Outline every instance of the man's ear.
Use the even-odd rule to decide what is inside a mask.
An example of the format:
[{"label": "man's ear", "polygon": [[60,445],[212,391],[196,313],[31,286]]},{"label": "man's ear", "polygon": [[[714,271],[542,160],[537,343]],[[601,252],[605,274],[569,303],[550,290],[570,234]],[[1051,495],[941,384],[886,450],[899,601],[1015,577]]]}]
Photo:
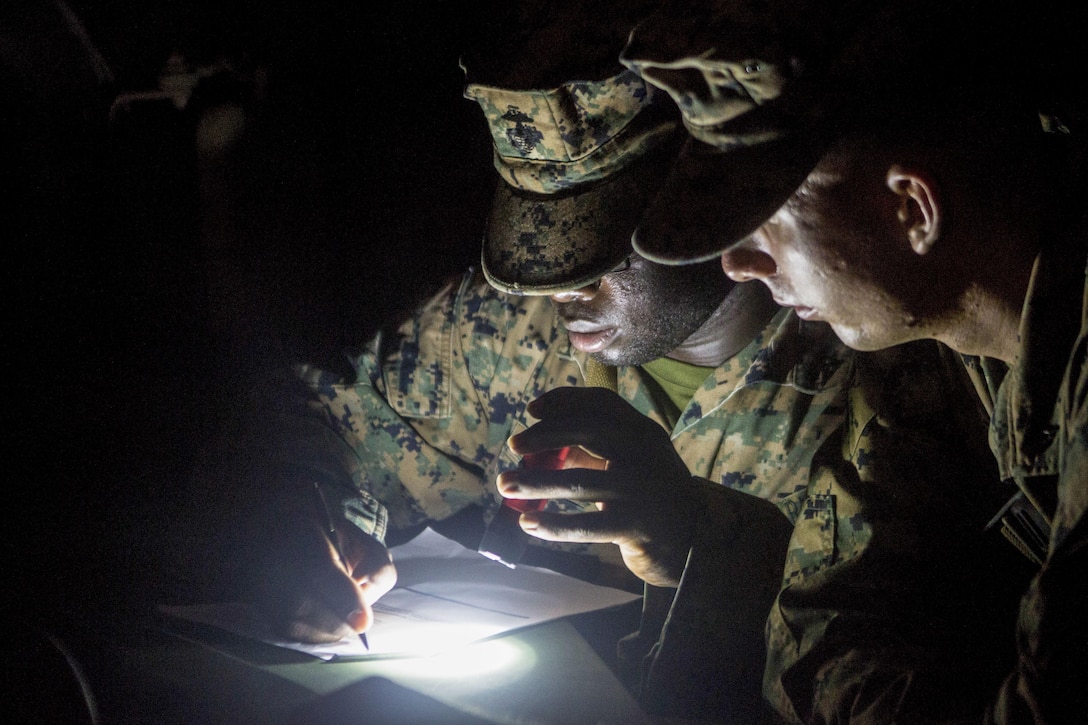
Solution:
[{"label": "man's ear", "polygon": [[897,218],[903,229],[913,250],[920,255],[928,253],[940,238],[942,223],[941,201],[937,195],[936,186],[932,179],[925,174],[893,164],[887,172],[886,181],[887,187],[901,198]]}]

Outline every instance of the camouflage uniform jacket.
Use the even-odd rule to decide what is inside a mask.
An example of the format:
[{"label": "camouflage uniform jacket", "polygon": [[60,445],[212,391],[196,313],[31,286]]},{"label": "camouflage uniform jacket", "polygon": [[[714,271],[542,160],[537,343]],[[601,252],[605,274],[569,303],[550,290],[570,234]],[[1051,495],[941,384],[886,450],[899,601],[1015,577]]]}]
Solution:
[{"label": "camouflage uniform jacket", "polygon": [[[957,396],[938,345],[922,343],[879,355],[852,355],[821,325],[811,325],[782,310],[747,348],[712,373],[673,427],[672,441],[694,475],[705,479],[705,512],[679,590],[651,590],[645,606],[663,606],[664,629],[649,634],[654,645],[643,674],[643,702],[665,712],[743,714],[754,705],[744,699],[769,642],[765,690],[779,711],[804,720],[805,703],[824,701],[825,692],[844,692],[847,703],[870,671],[858,665],[890,638],[914,642],[927,657],[943,659],[948,651],[977,652],[996,616],[984,616],[989,601],[974,609],[959,606],[970,578],[960,564],[973,555],[962,539],[982,525],[952,514],[995,480],[976,395]],[[572,349],[549,301],[541,298],[507,296],[470,275],[441,292],[398,328],[381,334],[353,362],[358,378],[350,383],[309,367],[298,371],[310,389],[306,414],[296,420],[286,458],[342,498],[348,518],[367,531],[384,535],[386,520],[393,531],[445,520],[476,506],[488,513],[499,506],[492,479],[518,462],[505,440],[529,424],[524,406],[537,395],[557,385],[581,385],[584,357]],[[655,389],[637,367],[619,370],[617,391],[640,411],[665,425]],[[963,430],[983,431],[974,449],[966,445]],[[933,688],[906,688],[922,702]],[[793,527],[784,576],[781,562]],[[950,658],[966,671],[975,665]],[[909,670],[919,662],[896,662]]]},{"label": "camouflage uniform jacket", "polygon": [[[396,329],[383,331],[352,361],[357,379],[347,382],[319,369],[303,367],[297,371],[309,390],[304,413],[293,418],[280,450],[295,476],[320,481],[330,499],[341,500],[346,517],[364,531],[378,536],[444,520],[477,506],[487,519],[501,502],[494,487],[495,475],[518,465],[519,459],[507,446],[507,438],[530,424],[524,406],[549,388],[582,385],[585,356],[572,348],[549,299],[512,296],[492,290],[478,275],[466,274],[460,283],[445,288]],[[695,475],[774,503],[791,518],[805,500],[812,454],[841,425],[843,413],[840,364],[841,345],[821,329],[810,342],[797,332],[805,328],[794,315],[782,310],[751,344],[714,371],[680,416],[671,435],[676,448]],[[618,370],[618,393],[643,413],[666,426],[661,394],[640,369],[632,367]],[[614,546],[597,546],[597,557],[621,565]],[[534,547],[557,547],[533,540]]]},{"label": "camouflage uniform jacket", "polygon": [[[996,460],[996,486],[978,478],[977,446],[941,423],[941,408],[950,414],[969,408],[956,395],[930,403],[933,438],[925,449],[925,441],[889,439],[891,420],[873,419],[869,433],[856,436],[858,404],[851,404],[844,453],[853,450],[860,478],[850,487],[866,496],[810,500],[792,539],[785,584],[768,620],[768,665],[764,688],[777,712],[792,721],[810,723],[1081,723],[1088,710],[1088,524],[1088,286],[1083,245],[1069,244],[1065,249],[1044,251],[1037,259],[1021,321],[1019,358],[1011,370],[994,360],[967,359],[967,369],[989,414],[989,457]],[[899,491],[864,502],[880,479],[871,462],[890,461],[897,446],[912,465],[897,472]],[[835,545],[837,563],[810,555],[819,536]],[[852,386],[852,400],[869,396],[875,376],[866,374]],[[837,532],[817,526],[819,509],[834,506]],[[859,503],[881,515],[850,516]],[[873,367],[872,356],[858,355],[859,368]],[[910,427],[924,431],[926,415]],[[816,470],[813,493],[824,471]]]},{"label": "camouflage uniform jacket", "polygon": [[[1022,538],[1036,537],[1040,545],[1027,553],[1039,563],[1021,601],[1015,641],[1016,658],[986,715],[986,723],[1083,723],[1088,716],[1088,487],[1088,288],[1085,245],[1068,242],[1043,251],[1036,260],[1021,321],[1019,358],[1004,377],[980,377],[982,394],[994,403],[990,441],[1003,477],[1017,484],[1017,502],[1035,510],[1033,516],[1019,515],[1020,523],[1035,521],[1038,533],[1029,530]],[[1002,524],[1016,528],[1008,515]]]},{"label": "camouflage uniform jacket", "polygon": [[[936,343],[920,342],[877,353],[855,354],[846,366],[847,422],[817,451],[788,545],[784,574],[766,621],[767,664],[763,679],[764,696],[780,718],[802,723],[927,722],[932,708],[955,712],[970,712],[995,687],[1008,654],[1000,635],[1013,621],[1016,596],[1002,581],[1019,556],[1008,545],[980,536],[988,517],[1000,508],[1002,492],[986,442],[986,416],[957,356]],[[682,686],[658,695],[675,700],[668,709],[724,722],[753,722],[765,715],[736,695],[744,692],[745,669],[722,661],[714,652],[738,648],[734,616],[753,595],[751,574],[731,554],[743,540],[762,535],[725,511],[716,527],[702,527],[670,610],[653,668],[688,672]],[[712,661],[725,684],[702,677],[706,663]],[[700,694],[718,688],[719,700],[709,705]],[[690,662],[702,663],[693,673]]]}]

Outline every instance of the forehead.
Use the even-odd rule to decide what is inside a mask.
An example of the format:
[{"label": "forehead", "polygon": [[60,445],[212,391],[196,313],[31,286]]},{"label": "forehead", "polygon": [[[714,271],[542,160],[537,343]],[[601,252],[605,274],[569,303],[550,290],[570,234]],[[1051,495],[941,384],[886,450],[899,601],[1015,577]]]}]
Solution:
[{"label": "forehead", "polygon": [[[786,263],[795,274],[806,266],[810,274],[820,277],[833,273],[837,275],[888,264],[898,264],[899,256],[888,254],[887,244],[894,241],[886,227],[888,210],[876,198],[870,181],[832,166],[815,170],[788,199],[763,227],[766,238],[777,251],[772,251],[780,268]],[[877,192],[884,191],[889,199],[894,200],[894,196],[881,185]]]},{"label": "forehead", "polygon": [[835,192],[845,181],[843,174],[835,169],[816,167],[786,200],[777,212],[769,221],[773,222],[785,216],[795,219],[800,223],[815,222],[819,213],[827,207],[829,195]]}]

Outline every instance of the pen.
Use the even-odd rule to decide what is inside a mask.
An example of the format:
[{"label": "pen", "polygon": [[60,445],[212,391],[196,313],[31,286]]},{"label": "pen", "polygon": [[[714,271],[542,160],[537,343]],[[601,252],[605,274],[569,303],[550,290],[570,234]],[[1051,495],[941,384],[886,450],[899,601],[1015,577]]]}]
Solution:
[{"label": "pen", "polygon": [[[336,532],[333,517],[318,483],[313,481],[314,489],[319,499],[326,518],[326,534],[333,546],[341,563],[345,570],[350,575],[350,571]],[[362,632],[359,637],[365,649],[369,652],[369,646],[366,633]]]}]

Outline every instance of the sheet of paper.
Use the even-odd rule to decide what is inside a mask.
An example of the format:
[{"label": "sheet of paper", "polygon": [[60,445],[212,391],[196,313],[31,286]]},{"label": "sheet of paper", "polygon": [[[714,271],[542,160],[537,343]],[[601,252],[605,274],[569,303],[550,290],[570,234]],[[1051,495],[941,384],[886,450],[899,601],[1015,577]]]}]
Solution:
[{"label": "sheet of paper", "polygon": [[160,608],[168,614],[222,628],[242,635],[328,659],[347,656],[382,655],[426,655],[508,631],[562,617],[620,605],[638,598],[637,594],[591,584],[544,569],[520,565],[512,570],[428,529],[410,542],[391,551],[398,571],[398,585],[374,605],[375,623],[367,634],[369,651],[356,636],[323,646],[284,641],[271,633],[246,605],[235,603]]}]

